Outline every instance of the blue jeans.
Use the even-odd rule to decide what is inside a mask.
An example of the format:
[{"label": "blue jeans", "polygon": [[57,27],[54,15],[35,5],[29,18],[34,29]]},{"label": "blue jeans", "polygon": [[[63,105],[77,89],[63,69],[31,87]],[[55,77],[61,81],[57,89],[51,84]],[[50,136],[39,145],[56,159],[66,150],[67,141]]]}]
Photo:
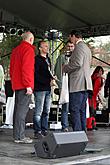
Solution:
[{"label": "blue jeans", "polygon": [[69,103],[64,103],[66,104],[62,104],[61,117],[61,121],[62,129],[64,129],[68,127],[68,115]]},{"label": "blue jeans", "polygon": [[51,101],[51,92],[49,91],[38,91],[34,93],[35,99],[35,108],[33,118],[34,127],[35,133],[40,133],[46,131],[47,131],[48,127],[48,121],[50,109]]},{"label": "blue jeans", "polygon": [[81,91],[79,92],[74,92],[69,94],[69,107],[71,118],[72,125],[73,131],[80,131],[84,130],[85,132],[86,126],[86,101],[88,96],[88,92],[86,91]]}]

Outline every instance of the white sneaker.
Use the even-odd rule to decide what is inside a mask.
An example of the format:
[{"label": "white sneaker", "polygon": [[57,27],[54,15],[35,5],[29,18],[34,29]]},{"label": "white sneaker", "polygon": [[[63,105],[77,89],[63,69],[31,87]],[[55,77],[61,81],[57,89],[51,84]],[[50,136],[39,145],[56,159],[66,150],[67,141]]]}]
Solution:
[{"label": "white sneaker", "polygon": [[5,124],[0,127],[1,128],[7,128],[9,126]]},{"label": "white sneaker", "polygon": [[13,129],[13,125],[8,125],[9,130],[10,129]]},{"label": "white sneaker", "polygon": [[25,139],[18,140],[14,140],[15,143],[22,143],[29,144],[33,142],[33,140],[27,137],[23,138]]},{"label": "white sneaker", "polygon": [[13,126],[11,125],[5,124],[0,127],[0,128],[11,129],[13,129]]}]

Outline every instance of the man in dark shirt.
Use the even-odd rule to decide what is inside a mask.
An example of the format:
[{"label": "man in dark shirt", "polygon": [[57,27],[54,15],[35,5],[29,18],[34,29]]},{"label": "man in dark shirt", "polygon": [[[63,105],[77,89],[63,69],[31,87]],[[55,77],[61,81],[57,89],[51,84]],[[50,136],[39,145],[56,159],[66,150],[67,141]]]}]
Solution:
[{"label": "man in dark shirt", "polygon": [[50,58],[48,56],[49,46],[47,42],[45,41],[41,41],[39,44],[39,54],[36,56],[35,61],[35,74],[34,87],[35,105],[35,109],[33,118],[35,138],[40,138],[46,135],[47,134],[48,126],[48,119],[50,110],[51,100],[51,81],[53,78],[51,74],[51,67]]}]

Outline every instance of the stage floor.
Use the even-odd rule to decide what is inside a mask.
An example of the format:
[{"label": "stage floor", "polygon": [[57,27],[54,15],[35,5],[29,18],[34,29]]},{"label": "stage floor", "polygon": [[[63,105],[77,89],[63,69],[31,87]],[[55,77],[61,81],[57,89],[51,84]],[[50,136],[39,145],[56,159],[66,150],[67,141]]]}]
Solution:
[{"label": "stage floor", "polygon": [[[81,155],[76,156],[59,158],[55,159],[45,159],[37,157],[34,153],[34,147],[35,139],[34,142],[31,144],[16,144],[13,142],[12,133],[13,133],[12,129],[2,129],[2,131],[0,131],[0,165],[75,165],[79,164],[84,165],[93,165],[91,164],[98,165],[96,164],[105,165],[110,165],[110,128],[108,127],[102,128],[102,127],[95,131],[88,131],[87,134],[89,141],[85,150]],[[33,139],[33,129],[29,128],[27,128],[26,131],[26,135],[32,137]]]}]

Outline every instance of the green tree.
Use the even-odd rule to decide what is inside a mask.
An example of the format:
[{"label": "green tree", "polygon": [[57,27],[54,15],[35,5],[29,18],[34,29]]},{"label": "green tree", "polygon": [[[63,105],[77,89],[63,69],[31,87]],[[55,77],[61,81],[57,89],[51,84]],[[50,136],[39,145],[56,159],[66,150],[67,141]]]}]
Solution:
[{"label": "green tree", "polygon": [[5,72],[6,78],[7,79],[9,75],[8,73],[9,69],[10,55],[12,51],[13,48],[17,46],[20,42],[21,40],[21,36],[16,35],[4,34],[3,33],[3,38],[1,42],[0,43],[0,65],[1,63],[3,67]]}]

